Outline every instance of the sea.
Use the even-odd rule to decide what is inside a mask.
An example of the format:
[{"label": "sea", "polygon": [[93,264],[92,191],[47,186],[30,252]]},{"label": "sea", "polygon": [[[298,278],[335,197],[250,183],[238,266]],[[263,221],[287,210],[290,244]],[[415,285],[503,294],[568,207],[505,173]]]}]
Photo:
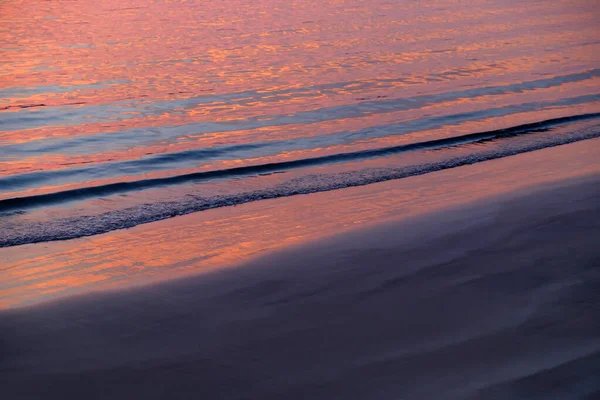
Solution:
[{"label": "sea", "polygon": [[0,1],[0,247],[85,237],[209,209],[406,178],[588,139],[600,137],[600,10],[594,1],[384,0],[236,0],[202,1],[135,0],[77,1]]}]

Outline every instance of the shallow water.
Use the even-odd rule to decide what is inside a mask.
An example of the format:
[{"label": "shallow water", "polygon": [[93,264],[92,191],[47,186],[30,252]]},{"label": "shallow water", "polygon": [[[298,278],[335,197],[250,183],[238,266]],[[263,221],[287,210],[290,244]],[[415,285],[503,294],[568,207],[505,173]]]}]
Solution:
[{"label": "shallow water", "polygon": [[590,1],[525,2],[499,1],[452,2],[365,1],[312,2],[230,0],[221,2],[53,1],[4,2],[0,5],[1,59],[0,90],[0,247],[91,235],[211,208],[396,179],[600,136],[600,48],[597,7]]}]

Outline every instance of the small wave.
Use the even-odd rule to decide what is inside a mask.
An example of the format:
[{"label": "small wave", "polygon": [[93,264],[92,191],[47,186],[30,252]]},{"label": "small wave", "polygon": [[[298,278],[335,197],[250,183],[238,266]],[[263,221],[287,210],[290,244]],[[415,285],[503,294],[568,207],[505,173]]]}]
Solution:
[{"label": "small wave", "polygon": [[[238,205],[254,201],[327,191],[409,177],[476,163],[588,139],[600,137],[600,126],[594,126],[556,135],[547,134],[534,141],[522,141],[495,148],[482,150],[465,155],[453,156],[439,161],[399,167],[381,168],[368,168],[337,173],[304,175],[274,186],[225,195],[206,196],[188,195],[183,199],[175,201],[148,203],[96,215],[80,216],[44,221],[4,222],[3,233],[0,238],[0,248],[31,243],[71,239],[99,234],[186,214],[215,208]],[[328,157],[220,171],[193,174],[169,178],[123,183],[18,199],[8,199],[0,202],[0,210],[7,211],[92,196],[100,196],[132,190],[219,177],[228,177],[278,171],[285,168],[304,167],[326,162],[339,162],[398,153],[407,150],[406,146],[356,153],[342,154]],[[444,148],[477,142],[504,139],[534,132],[545,131],[558,124],[599,117],[599,113],[551,120],[496,131],[467,135],[455,138],[410,145],[410,150]]]},{"label": "small wave", "polygon": [[538,132],[563,124],[592,119],[599,118],[600,113],[590,113],[541,121],[498,130],[468,134],[454,137],[383,148],[336,154],[305,159],[239,167],[228,169],[191,173],[169,177],[114,183],[98,186],[87,187],[45,194],[0,200],[0,212],[5,212],[55,204],[67,201],[80,200],[111,195],[157,187],[218,179],[229,179],[238,177],[262,175],[327,164],[356,161],[413,151],[422,150],[442,149],[466,144],[506,138]]},{"label": "small wave", "polygon": [[[398,83],[410,83],[410,79],[404,78],[365,81],[343,82],[264,92],[260,91],[247,91],[217,95],[212,94],[183,99],[128,105],[127,110],[130,114],[123,114],[124,103],[114,103],[107,105],[91,105],[81,109],[65,106],[46,107],[35,115],[6,115],[0,123],[0,131],[9,131],[42,127],[50,123],[55,126],[72,126],[84,123],[104,121],[117,114],[121,120],[132,118],[137,113],[148,115],[159,115],[165,111],[181,108],[189,108],[216,102],[234,105],[242,105],[250,102],[275,102],[290,95],[296,97],[311,96],[315,93],[333,93],[341,89],[354,91],[358,93],[370,87],[392,86]],[[437,94],[420,95],[408,98],[362,101],[357,104],[329,107],[301,112],[294,115],[276,114],[262,117],[258,119],[247,119],[243,127],[236,123],[219,123],[195,124],[194,131],[228,131],[232,129],[247,129],[300,122],[306,123],[357,116],[366,113],[383,113],[396,110],[420,108],[426,105],[461,99],[528,91],[559,86],[569,83],[579,82],[600,76],[600,69],[592,69],[587,71],[524,82],[473,88]],[[433,82],[448,79],[448,75],[438,74],[425,77],[426,81]]]}]

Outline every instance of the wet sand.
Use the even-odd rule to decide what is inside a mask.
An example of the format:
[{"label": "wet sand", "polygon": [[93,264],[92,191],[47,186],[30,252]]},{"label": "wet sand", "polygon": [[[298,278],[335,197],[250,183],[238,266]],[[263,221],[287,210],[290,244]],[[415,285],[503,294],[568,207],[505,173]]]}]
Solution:
[{"label": "wet sand", "polygon": [[594,398],[600,394],[600,251],[600,174],[588,174],[398,221],[359,230],[259,258],[244,267],[148,287],[80,297],[34,307],[5,311],[0,315],[0,371],[4,399],[206,398],[211,399],[496,399]]}]

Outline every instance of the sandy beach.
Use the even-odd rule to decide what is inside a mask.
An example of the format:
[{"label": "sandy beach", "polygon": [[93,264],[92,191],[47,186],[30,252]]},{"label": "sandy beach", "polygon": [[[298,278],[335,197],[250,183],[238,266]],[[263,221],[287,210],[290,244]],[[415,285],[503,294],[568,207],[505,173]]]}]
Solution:
[{"label": "sandy beach", "polygon": [[[578,176],[541,183],[387,223],[373,225],[321,240],[273,252],[236,268],[145,287],[77,297],[43,305],[5,311],[0,316],[2,337],[0,371],[5,399],[64,398],[104,398],[319,399],[498,399],[593,398],[599,394],[600,339],[600,286],[598,237],[600,233],[600,174],[587,172]],[[546,157],[595,143],[581,143],[515,157],[511,164],[514,169],[541,155]]]}]

